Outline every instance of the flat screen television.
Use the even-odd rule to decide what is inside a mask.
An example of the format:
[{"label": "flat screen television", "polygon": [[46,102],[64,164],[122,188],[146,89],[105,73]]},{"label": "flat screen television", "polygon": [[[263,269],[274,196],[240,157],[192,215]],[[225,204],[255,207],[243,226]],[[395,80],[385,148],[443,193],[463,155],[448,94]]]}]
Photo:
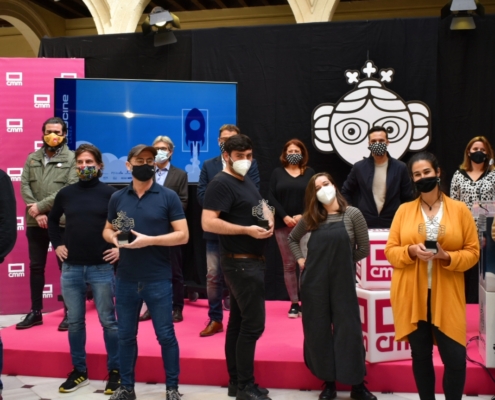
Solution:
[{"label": "flat screen television", "polygon": [[74,150],[82,143],[90,143],[98,147],[103,154],[104,167],[102,181],[108,183],[119,184],[131,182],[131,175],[124,166],[129,150],[137,144],[151,144],[158,135],[170,136],[175,146],[171,163],[187,172],[189,183],[197,183],[203,162],[208,159],[219,155],[218,138],[218,130],[224,123],[237,124],[236,83],[165,81],[89,79],[56,79],[55,81],[55,115],[63,119],[68,125],[68,146]]}]

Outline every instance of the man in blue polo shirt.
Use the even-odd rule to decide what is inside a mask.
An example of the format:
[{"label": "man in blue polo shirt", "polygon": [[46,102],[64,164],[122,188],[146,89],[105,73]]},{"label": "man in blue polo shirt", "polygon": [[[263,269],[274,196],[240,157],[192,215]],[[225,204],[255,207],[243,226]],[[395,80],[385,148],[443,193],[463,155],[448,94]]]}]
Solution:
[{"label": "man in blue polo shirt", "polygon": [[[127,187],[113,194],[109,203],[107,220],[103,234],[105,240],[120,247],[120,258],[116,281],[116,307],[119,324],[118,329],[120,356],[121,387],[112,395],[111,400],[133,400],[137,398],[134,390],[135,378],[134,370],[137,357],[137,334],[139,313],[144,299],[150,311],[156,335],[161,348],[166,378],[166,400],[180,400],[178,389],[179,363],[179,350],[172,320],[172,279],[169,251],[169,247],[184,244],[188,241],[189,233],[183,209],[178,194],[154,182],[154,164],[157,151],[152,146],[138,145],[130,150],[126,164],[127,169],[132,172],[132,183]],[[122,237],[122,232],[130,232],[129,238]]]}]

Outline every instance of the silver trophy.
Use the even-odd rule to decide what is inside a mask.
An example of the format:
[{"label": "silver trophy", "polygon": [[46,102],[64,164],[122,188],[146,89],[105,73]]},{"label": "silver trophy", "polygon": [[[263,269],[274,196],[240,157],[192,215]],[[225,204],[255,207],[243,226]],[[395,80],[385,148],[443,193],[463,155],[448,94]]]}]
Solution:
[{"label": "silver trophy", "polygon": [[112,225],[113,229],[121,232],[117,236],[117,240],[119,245],[123,245],[128,244],[131,235],[130,230],[134,228],[135,224],[134,223],[134,219],[127,217],[126,212],[122,211],[117,212],[118,217],[112,221]]},{"label": "silver trophy", "polygon": [[262,227],[268,230],[270,226],[270,221],[273,227],[275,209],[273,206],[269,206],[267,200],[260,200],[258,205],[252,208],[252,215],[256,217],[258,226]]},{"label": "silver trophy", "polygon": [[445,225],[440,224],[436,217],[427,217],[426,223],[420,223],[418,227],[418,233],[425,237],[425,248],[430,251],[436,254],[438,250],[437,245],[437,240],[428,240],[429,237],[438,239],[445,235]]}]

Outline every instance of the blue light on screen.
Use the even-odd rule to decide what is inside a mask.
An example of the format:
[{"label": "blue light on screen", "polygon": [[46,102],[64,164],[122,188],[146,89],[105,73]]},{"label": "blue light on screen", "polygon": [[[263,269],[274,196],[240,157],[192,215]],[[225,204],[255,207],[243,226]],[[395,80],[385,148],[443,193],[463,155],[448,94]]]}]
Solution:
[{"label": "blue light on screen", "polygon": [[198,182],[202,164],[205,160],[220,155],[217,140],[219,127],[227,123],[236,124],[236,96],[237,84],[231,83],[189,82],[84,79],[55,79],[55,103],[56,115],[64,119],[68,124],[68,140],[70,149],[74,149],[83,143],[90,143],[98,147],[103,153],[105,167],[102,181],[109,183],[129,183],[132,175],[124,168],[128,152],[134,146],[141,143],[151,145],[157,135],[168,135],[174,143],[175,147],[171,162],[175,166],[186,171],[190,183]]}]

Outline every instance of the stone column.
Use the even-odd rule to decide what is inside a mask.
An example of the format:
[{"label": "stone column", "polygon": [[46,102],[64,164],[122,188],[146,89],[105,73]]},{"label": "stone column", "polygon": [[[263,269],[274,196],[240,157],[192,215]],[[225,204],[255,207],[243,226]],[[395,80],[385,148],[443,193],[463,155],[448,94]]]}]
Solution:
[{"label": "stone column", "polygon": [[139,21],[147,4],[151,0],[83,0],[90,12],[95,22],[98,34],[130,33],[135,32]]},{"label": "stone column", "polygon": [[336,9],[339,4],[340,0],[287,0],[295,17],[297,23],[320,22],[326,22],[331,20]]}]

